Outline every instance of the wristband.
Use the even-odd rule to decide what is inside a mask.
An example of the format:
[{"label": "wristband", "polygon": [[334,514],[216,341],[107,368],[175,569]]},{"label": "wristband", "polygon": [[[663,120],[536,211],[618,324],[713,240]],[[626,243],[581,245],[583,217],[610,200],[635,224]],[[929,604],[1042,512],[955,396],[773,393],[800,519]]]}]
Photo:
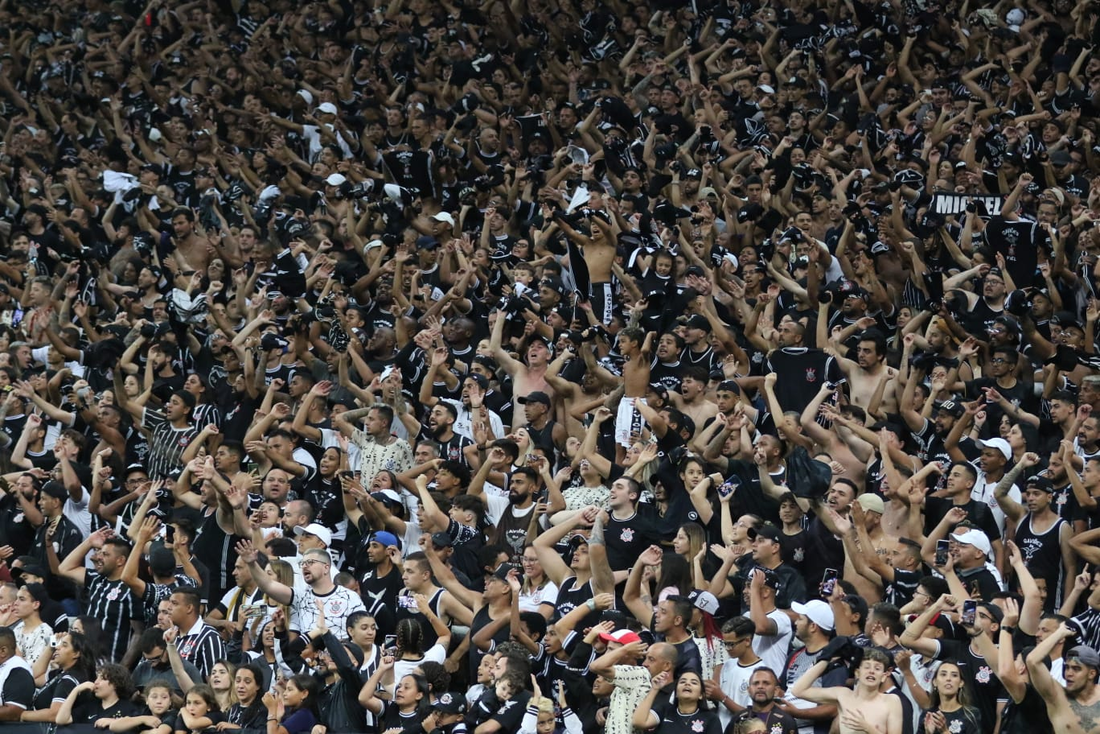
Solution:
[{"label": "wristband", "polygon": [[1000,631],[1009,633],[1010,635],[1014,635],[1016,632],[1016,627],[1010,626],[1001,626]]}]

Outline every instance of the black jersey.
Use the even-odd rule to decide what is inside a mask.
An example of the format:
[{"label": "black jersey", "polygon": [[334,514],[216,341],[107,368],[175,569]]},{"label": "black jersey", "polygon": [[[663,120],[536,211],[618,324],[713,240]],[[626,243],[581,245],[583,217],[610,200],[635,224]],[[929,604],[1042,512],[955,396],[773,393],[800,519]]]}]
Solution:
[{"label": "black jersey", "polygon": [[1060,540],[1059,539],[1062,526],[1068,524],[1060,516],[1049,529],[1040,533],[1034,530],[1032,513],[1028,513],[1016,526],[1015,541],[1022,554],[1025,565],[1034,578],[1045,580],[1047,588],[1044,611],[1056,611],[1061,607],[1064,584],[1065,570],[1062,560]]},{"label": "black jersey", "polygon": [[[425,616],[418,610],[415,600],[412,595],[407,589],[403,589],[397,596],[394,614],[395,620],[395,625],[404,619],[415,620],[421,629],[422,636],[421,651],[427,651],[438,641],[438,635]],[[439,588],[428,600],[428,605],[436,616],[443,618],[441,606],[442,595],[445,589]]]}]

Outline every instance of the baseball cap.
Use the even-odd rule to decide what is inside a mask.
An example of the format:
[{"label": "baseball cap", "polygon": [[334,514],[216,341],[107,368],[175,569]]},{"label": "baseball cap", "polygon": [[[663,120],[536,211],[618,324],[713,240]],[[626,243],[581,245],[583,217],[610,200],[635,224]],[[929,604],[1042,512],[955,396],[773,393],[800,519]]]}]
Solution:
[{"label": "baseball cap", "polygon": [[1041,475],[1031,475],[1026,482],[1026,487],[1031,488],[1031,487],[1047,493],[1054,493],[1054,488],[1050,479]]},{"label": "baseball cap", "polygon": [[332,541],[332,535],[329,529],[317,523],[311,523],[305,526],[298,526],[294,528],[295,535],[309,534],[319,538],[326,547],[330,546]]},{"label": "baseball cap", "polygon": [[446,212],[439,212],[431,216],[433,220],[446,223],[453,227],[455,225],[455,221],[452,215]]},{"label": "baseball cap", "polygon": [[466,703],[464,699],[461,695],[453,694],[449,692],[444,692],[436,701],[431,704],[431,708],[447,714],[464,714],[466,711]]},{"label": "baseball cap", "polygon": [[943,411],[957,418],[961,416],[965,411],[962,405],[952,400],[937,401],[934,406],[937,411]]},{"label": "baseball cap", "polygon": [[1067,661],[1070,659],[1075,658],[1084,665],[1095,668],[1100,668],[1100,655],[1092,648],[1086,645],[1079,645],[1074,647],[1064,656]]},{"label": "baseball cap", "polygon": [[520,570],[515,564],[506,563],[502,563],[493,574],[493,577],[503,581],[507,581],[508,575],[512,570]]},{"label": "baseball cap", "polygon": [[431,539],[434,545],[440,548],[452,546],[452,538],[447,532],[436,532],[431,535]]},{"label": "baseball cap", "polygon": [[711,326],[706,317],[700,314],[694,314],[686,320],[685,327],[693,329],[699,329],[707,332],[711,332]]},{"label": "baseball cap", "polygon": [[340,186],[346,182],[347,180],[345,176],[339,173],[332,173],[325,179],[325,183],[331,186]]},{"label": "baseball cap", "polygon": [[825,630],[832,631],[835,627],[835,620],[833,612],[829,604],[821,600],[814,599],[804,604],[797,602],[792,602],[791,609],[798,614],[805,616],[820,628]]},{"label": "baseball cap", "polygon": [[970,529],[962,533],[954,533],[950,536],[959,543],[965,545],[971,545],[983,552],[987,557],[992,555],[992,550],[990,542],[986,534],[980,530]]},{"label": "baseball cap", "polygon": [[641,638],[633,631],[626,629],[622,629],[609,633],[600,633],[599,638],[605,642],[617,642],[623,644],[629,644],[635,642],[640,642]]},{"label": "baseball cap", "polygon": [[996,438],[981,440],[975,442],[978,447],[983,449],[987,448],[999,450],[1007,461],[1012,459],[1012,450],[1006,439]]},{"label": "baseball cap", "polygon": [[42,487],[41,492],[55,499],[63,500],[68,498],[69,496],[68,492],[63,484],[57,481],[49,481]]},{"label": "baseball cap", "polygon": [[686,597],[696,608],[703,612],[713,615],[718,613],[719,609],[719,603],[717,598],[708,591],[697,589],[693,589]]},{"label": "baseball cap", "polygon": [[758,528],[749,530],[747,534],[750,539],[755,540],[758,536],[778,543],[780,540],[780,531],[776,526],[769,523],[765,523]]},{"label": "baseball cap", "polygon": [[317,112],[325,114],[330,114],[334,115],[338,114],[338,108],[332,103],[326,102],[321,104],[317,108]]},{"label": "baseball cap", "polygon": [[534,391],[525,396],[518,397],[516,401],[520,404],[535,403],[540,403],[550,407],[551,401],[548,395],[542,391]]},{"label": "baseball cap", "polygon": [[372,534],[371,539],[372,542],[377,542],[385,547],[395,547],[400,548],[401,546],[400,542],[396,535],[387,531],[378,531]]},{"label": "baseball cap", "polygon": [[880,514],[884,514],[884,501],[879,495],[872,493],[865,493],[857,498],[857,501],[861,506],[865,512],[874,512]]}]

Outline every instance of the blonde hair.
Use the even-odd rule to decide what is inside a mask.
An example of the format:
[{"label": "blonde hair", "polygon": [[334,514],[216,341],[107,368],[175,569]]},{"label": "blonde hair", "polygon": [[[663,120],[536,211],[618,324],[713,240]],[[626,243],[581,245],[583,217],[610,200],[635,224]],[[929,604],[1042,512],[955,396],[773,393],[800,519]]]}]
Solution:
[{"label": "blonde hair", "polygon": [[555,714],[553,701],[547,697],[543,697],[539,698],[538,711],[539,714],[548,714],[552,716]]}]

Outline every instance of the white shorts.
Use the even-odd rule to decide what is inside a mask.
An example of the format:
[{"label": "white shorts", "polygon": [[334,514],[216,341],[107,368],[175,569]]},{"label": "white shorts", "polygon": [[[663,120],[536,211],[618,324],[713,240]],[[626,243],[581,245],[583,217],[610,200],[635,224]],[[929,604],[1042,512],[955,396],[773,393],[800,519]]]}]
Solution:
[{"label": "white shorts", "polygon": [[615,440],[618,445],[628,448],[632,445],[634,433],[640,434],[644,422],[641,415],[634,407],[636,401],[645,403],[645,399],[624,397],[619,403],[616,417],[615,432]]}]

